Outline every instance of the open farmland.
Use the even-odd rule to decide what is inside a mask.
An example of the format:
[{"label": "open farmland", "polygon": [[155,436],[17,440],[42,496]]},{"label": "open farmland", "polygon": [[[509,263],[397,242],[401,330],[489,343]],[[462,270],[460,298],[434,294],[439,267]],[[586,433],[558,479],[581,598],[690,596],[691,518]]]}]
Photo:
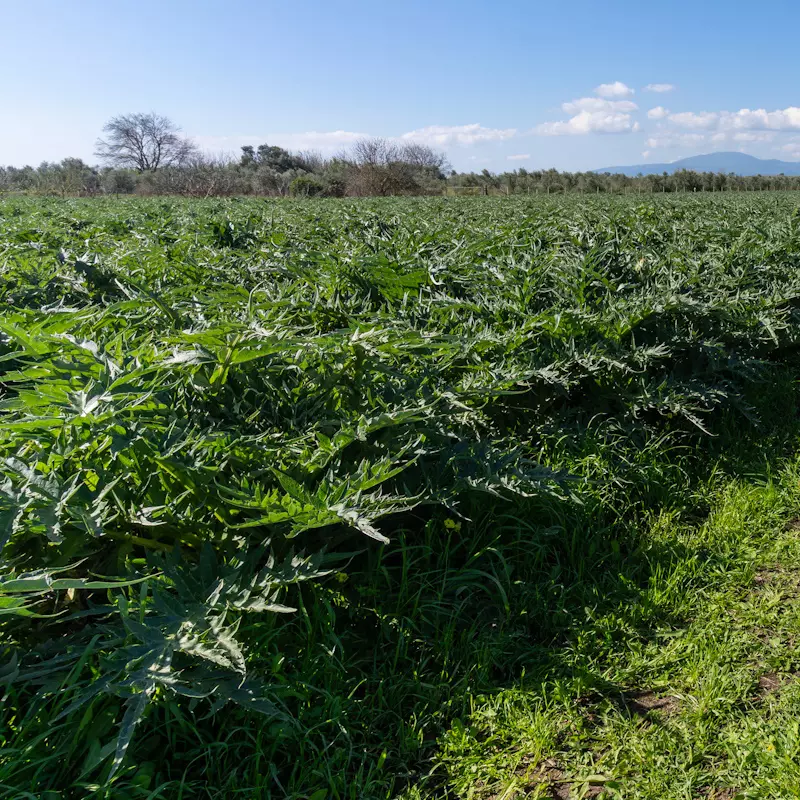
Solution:
[{"label": "open farmland", "polygon": [[0,495],[2,678],[0,796],[19,798],[496,798],[601,796],[633,798],[790,797],[800,782],[799,668],[800,586],[797,382],[800,346],[800,199],[791,193],[699,197],[319,200],[0,200]]}]

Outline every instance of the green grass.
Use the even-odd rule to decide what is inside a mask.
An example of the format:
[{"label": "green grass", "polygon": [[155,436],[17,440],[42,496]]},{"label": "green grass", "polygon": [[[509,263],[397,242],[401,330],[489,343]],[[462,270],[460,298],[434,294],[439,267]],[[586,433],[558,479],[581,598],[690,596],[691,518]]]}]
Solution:
[{"label": "green grass", "polygon": [[798,766],[794,642],[797,621],[799,478],[797,378],[800,236],[797,199],[789,194],[698,198],[314,201],[0,201],[0,485],[2,680],[0,791],[9,797],[485,798],[613,796],[639,798],[794,797]]},{"label": "green grass", "polygon": [[633,603],[607,597],[605,607],[587,607],[569,643],[545,667],[529,672],[519,685],[476,700],[470,714],[447,731],[438,758],[457,794],[467,797],[550,797],[553,790],[571,787],[574,796],[605,789],[605,796],[633,798],[725,796],[790,798],[798,795],[797,671],[800,665],[795,642],[800,624],[798,531],[785,522],[798,508],[798,472],[795,464],[768,482],[727,481],[714,492],[709,519],[692,527],[661,516],[652,520],[644,537],[651,551],[666,550],[674,554],[666,563],[660,558],[647,585]]}]

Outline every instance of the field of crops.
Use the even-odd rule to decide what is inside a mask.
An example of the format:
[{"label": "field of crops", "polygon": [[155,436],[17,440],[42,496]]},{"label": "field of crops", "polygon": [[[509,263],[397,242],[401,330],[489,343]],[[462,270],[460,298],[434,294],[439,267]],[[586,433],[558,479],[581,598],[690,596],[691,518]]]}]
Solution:
[{"label": "field of crops", "polygon": [[[695,797],[718,785],[745,789],[752,763],[719,751],[722,727],[749,719],[730,702],[720,711],[685,702],[675,719],[709,743],[709,757],[693,743],[685,766],[664,763],[645,781],[622,756],[603,698],[643,690],[642,677],[675,690],[692,658],[684,622],[728,605],[713,592],[753,580],[754,559],[800,507],[789,459],[798,440],[795,387],[800,347],[800,199],[791,193],[746,196],[528,199],[454,198],[345,201],[0,200],[0,466],[1,620],[0,797],[337,798]],[[760,787],[797,773],[800,735],[759,768]],[[678,753],[667,727],[652,726],[647,753]],[[772,649],[771,669],[794,670],[791,652]]]}]

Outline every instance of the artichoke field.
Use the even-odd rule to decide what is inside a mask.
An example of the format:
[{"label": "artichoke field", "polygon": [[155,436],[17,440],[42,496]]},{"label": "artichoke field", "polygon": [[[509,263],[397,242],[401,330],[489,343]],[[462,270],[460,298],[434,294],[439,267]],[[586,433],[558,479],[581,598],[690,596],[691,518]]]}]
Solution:
[{"label": "artichoke field", "polygon": [[[560,559],[605,568],[581,542],[582,525],[623,558],[639,513],[662,502],[720,442],[723,424],[756,438],[768,427],[776,388],[794,380],[800,336],[800,210],[792,194],[703,197],[315,200],[308,201],[123,199],[0,199],[0,675],[4,688],[1,782],[33,793],[113,785],[157,760],[170,726],[214,730],[227,718],[258,731],[278,787],[290,782],[298,758],[324,763],[342,730],[369,755],[341,757],[347,787],[365,763],[411,764],[431,746],[423,735],[382,756],[390,732],[403,730],[411,715],[388,688],[398,674],[450,675],[448,688],[420,689],[430,710],[467,696],[487,677],[448,662],[442,642],[479,637],[520,610],[552,620],[548,596],[520,599],[515,576],[533,569],[549,574]],[[342,710],[352,698],[384,692],[396,721],[366,721]],[[500,668],[514,672],[516,645],[509,634]]]}]

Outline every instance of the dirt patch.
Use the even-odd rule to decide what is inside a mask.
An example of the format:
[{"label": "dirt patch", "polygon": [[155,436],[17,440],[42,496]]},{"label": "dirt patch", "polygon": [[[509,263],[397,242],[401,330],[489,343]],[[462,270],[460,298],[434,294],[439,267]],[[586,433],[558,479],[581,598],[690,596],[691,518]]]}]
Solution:
[{"label": "dirt patch", "polygon": [[758,690],[760,694],[768,694],[777,691],[781,687],[784,682],[778,674],[774,673],[770,673],[761,676],[758,681]]},{"label": "dirt patch", "polygon": [[800,596],[800,575],[797,570],[779,564],[775,564],[767,567],[763,567],[756,571],[753,580],[753,584],[755,591],[767,589],[779,594],[783,599],[792,600]]},{"label": "dirt patch", "polygon": [[579,794],[581,798],[595,798],[604,794],[603,786],[593,785],[586,787],[574,794],[572,792],[573,781],[567,783],[563,783],[550,787],[550,792],[549,796],[550,800],[574,800]]},{"label": "dirt patch", "polygon": [[[563,783],[550,787],[550,791],[549,796],[550,800],[574,800],[578,795],[572,793],[572,782],[567,783]],[[603,788],[599,786],[591,786],[579,793],[582,798],[595,798],[603,794]]]},{"label": "dirt patch", "polygon": [[771,628],[767,628],[759,626],[754,626],[751,630],[755,637],[764,645],[768,647],[773,647],[776,643],[783,644],[789,648],[794,650],[794,636],[788,636],[784,633]]},{"label": "dirt patch", "polygon": [[783,688],[798,679],[798,673],[779,674],[781,673],[767,673],[759,677],[757,687],[757,698],[762,699],[770,695],[778,693]]},{"label": "dirt patch", "polygon": [[776,584],[783,584],[792,589],[796,589],[800,580],[797,570],[779,563],[767,565],[760,568],[755,572],[753,580],[754,585],[758,587]]},{"label": "dirt patch", "polygon": [[731,788],[707,788],[702,790],[701,791],[701,797],[705,800],[735,800],[735,798],[739,797],[739,791]]},{"label": "dirt patch", "polygon": [[641,716],[646,716],[655,711],[668,715],[675,713],[680,709],[680,699],[671,695],[664,695],[651,690],[637,690],[622,692],[620,704],[630,715]]},{"label": "dirt patch", "polygon": [[534,778],[534,784],[544,784],[548,786],[551,798],[567,799],[570,795],[570,783],[565,772],[561,770],[553,759],[548,759],[543,762]]},{"label": "dirt patch", "polygon": [[787,522],[784,528],[785,532],[792,532],[800,534],[800,517],[797,517]]},{"label": "dirt patch", "polygon": [[[517,775],[525,780],[527,791],[537,788],[545,788],[547,792],[545,796],[551,800],[573,800],[580,794],[581,798],[592,798],[600,796],[603,792],[603,787],[599,785],[591,785],[587,787],[583,782],[577,781],[562,770],[554,759],[545,759],[535,770],[531,770],[523,764],[517,770]],[[498,795],[493,795],[486,800],[497,800]]]},{"label": "dirt patch", "polygon": [[586,708],[583,714],[584,721],[590,725],[598,723],[601,718],[601,710],[603,702],[608,702],[619,711],[630,716],[646,717],[652,712],[657,711],[664,715],[670,715],[676,713],[680,707],[680,698],[653,690],[624,690],[617,687],[616,691],[610,691],[604,695],[597,694],[577,698],[576,705]]},{"label": "dirt patch", "polygon": [[[524,780],[528,789],[543,786],[547,787],[550,797],[557,798],[569,798],[569,794],[571,781],[565,772],[559,768],[558,764],[555,760],[550,758],[543,761],[535,768],[531,769],[531,761],[525,757],[516,771],[516,775]],[[492,795],[486,800],[495,800],[500,795]]]},{"label": "dirt patch", "polygon": [[764,586],[768,586],[775,583],[782,574],[782,569],[778,565],[770,568],[763,568],[756,571],[753,580],[754,585],[759,587]]},{"label": "dirt patch", "polygon": [[571,794],[571,786],[565,783],[561,783],[550,787],[549,797],[553,800],[570,800]]}]

